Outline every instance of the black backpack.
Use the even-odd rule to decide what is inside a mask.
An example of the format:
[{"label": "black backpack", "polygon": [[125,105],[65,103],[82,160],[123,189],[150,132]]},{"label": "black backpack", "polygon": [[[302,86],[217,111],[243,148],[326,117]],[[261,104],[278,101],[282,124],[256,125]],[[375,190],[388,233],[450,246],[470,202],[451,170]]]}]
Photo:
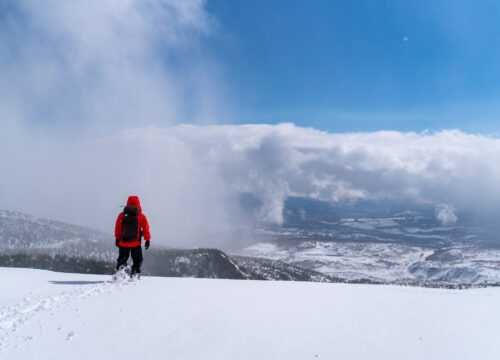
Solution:
[{"label": "black backpack", "polygon": [[122,225],[121,242],[131,242],[136,241],[140,239],[139,226],[139,211],[138,207],[134,206],[126,206],[123,212],[123,216],[121,221]]}]

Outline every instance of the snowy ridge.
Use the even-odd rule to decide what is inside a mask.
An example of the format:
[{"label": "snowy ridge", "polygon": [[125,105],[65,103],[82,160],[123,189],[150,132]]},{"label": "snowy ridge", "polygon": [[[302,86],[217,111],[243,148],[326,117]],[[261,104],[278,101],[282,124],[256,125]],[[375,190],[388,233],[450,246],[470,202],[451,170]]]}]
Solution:
[{"label": "snowy ridge", "polygon": [[17,253],[21,252],[34,253],[43,253],[51,255],[64,254],[73,256],[86,257],[102,260],[109,260],[115,257],[114,252],[114,241],[113,237],[98,231],[57,221],[37,218],[33,216],[11,211],[0,210],[0,250],[3,253]]},{"label": "snowy ridge", "polygon": [[222,252],[221,251],[221,256],[225,258],[232,265],[240,272],[245,279],[252,279],[252,277],[248,271],[249,270],[243,270],[239,264],[238,264],[225,254]]},{"label": "snowy ridge", "polygon": [[144,274],[149,275],[175,277],[217,278],[230,279],[263,279],[243,266],[223,252],[217,249],[207,249],[201,248],[188,250],[176,249],[160,249],[146,253],[147,259],[144,263],[143,270]]},{"label": "snowy ridge", "polygon": [[325,282],[342,282],[340,280],[318,272],[301,268],[297,266],[291,265],[281,261],[262,258],[257,258],[241,256],[236,256],[235,259],[246,268],[259,276],[263,279],[268,280],[302,281]]}]

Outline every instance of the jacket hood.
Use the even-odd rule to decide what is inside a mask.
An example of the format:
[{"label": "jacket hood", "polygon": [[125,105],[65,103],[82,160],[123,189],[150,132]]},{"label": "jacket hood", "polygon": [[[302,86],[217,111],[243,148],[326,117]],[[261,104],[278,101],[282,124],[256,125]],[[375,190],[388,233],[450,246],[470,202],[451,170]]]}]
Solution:
[{"label": "jacket hood", "polygon": [[138,207],[140,213],[142,210],[138,196],[129,196],[127,203],[127,206],[134,206]]}]

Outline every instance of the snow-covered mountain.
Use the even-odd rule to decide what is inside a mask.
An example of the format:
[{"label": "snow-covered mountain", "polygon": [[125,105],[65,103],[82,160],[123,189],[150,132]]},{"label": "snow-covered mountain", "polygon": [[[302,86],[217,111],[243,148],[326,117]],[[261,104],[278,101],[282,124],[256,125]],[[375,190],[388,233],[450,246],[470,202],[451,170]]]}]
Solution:
[{"label": "snow-covered mountain", "polygon": [[421,359],[488,360],[500,358],[498,342],[498,319],[500,315],[500,288],[456,290],[408,287],[276,281],[238,281],[228,280],[144,277],[137,282],[109,283],[110,276],[60,273],[40,270],[0,268],[0,359],[28,359],[152,359],[212,360],[227,359],[288,359],[363,359],[406,360]]},{"label": "snow-covered mountain", "polygon": [[215,249],[193,249],[189,250],[171,249],[161,249],[149,252],[145,255],[147,258],[143,267],[143,273],[147,275],[152,274],[158,276],[177,277],[216,278],[231,279],[263,279],[256,274],[242,266],[237,262],[222,251]]},{"label": "snow-covered mountain", "polygon": [[22,213],[3,210],[0,210],[0,253],[6,254],[23,252],[28,253],[42,253],[52,255],[66,255],[78,257],[88,257],[101,260],[110,260],[116,258],[113,237],[98,231],[53,220],[43,219]]},{"label": "snow-covered mountain", "polygon": [[282,261],[256,257],[234,256],[232,257],[240,264],[253,273],[257,275],[262,279],[269,280],[302,281],[325,282],[341,282],[342,280],[312,270],[308,270],[303,268],[286,263]]}]

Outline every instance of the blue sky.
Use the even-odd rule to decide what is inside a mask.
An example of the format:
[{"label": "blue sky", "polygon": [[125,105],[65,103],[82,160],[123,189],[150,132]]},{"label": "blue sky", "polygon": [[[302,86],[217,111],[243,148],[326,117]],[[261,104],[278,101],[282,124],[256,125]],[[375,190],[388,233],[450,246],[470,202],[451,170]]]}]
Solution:
[{"label": "blue sky", "polygon": [[66,132],[106,135],[121,129],[152,126],[166,127],[182,123],[204,124],[291,123],[331,132],[346,132],[386,130],[413,131],[459,129],[465,132],[500,136],[500,3],[493,1],[412,1],[321,0],[305,1],[281,0],[197,0],[110,1],[90,0],[50,2],[50,6],[27,0],[0,2],[0,94],[4,102],[0,110],[14,118],[51,133],[62,128],[61,137],[66,138]]},{"label": "blue sky", "polygon": [[239,115],[232,122],[249,123],[274,123],[286,121],[335,132],[389,129],[408,131],[437,130],[445,128],[459,128],[467,132],[500,133],[499,117],[500,111],[500,3],[492,1],[300,1],[272,0],[238,1],[208,0],[207,9],[218,21],[218,33],[209,39],[206,46],[221,65],[229,82],[229,87],[238,104]]}]

